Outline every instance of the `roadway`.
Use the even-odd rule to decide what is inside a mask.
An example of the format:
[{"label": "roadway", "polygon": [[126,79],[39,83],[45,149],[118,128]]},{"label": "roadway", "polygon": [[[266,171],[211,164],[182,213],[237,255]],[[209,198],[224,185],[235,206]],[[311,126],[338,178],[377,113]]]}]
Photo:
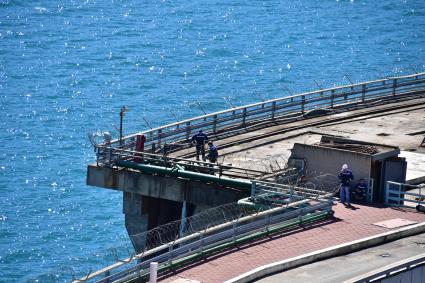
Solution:
[{"label": "roadway", "polygon": [[253,282],[262,283],[280,283],[284,282],[299,283],[311,282],[322,283],[339,283],[386,266],[409,258],[425,252],[425,233],[418,235],[409,237],[357,252],[324,260],[292,269],[282,273],[269,276]]}]

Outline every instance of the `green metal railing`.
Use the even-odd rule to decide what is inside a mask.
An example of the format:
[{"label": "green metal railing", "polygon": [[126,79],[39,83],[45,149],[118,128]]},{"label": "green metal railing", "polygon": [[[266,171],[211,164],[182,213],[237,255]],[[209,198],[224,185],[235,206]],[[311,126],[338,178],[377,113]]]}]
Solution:
[{"label": "green metal railing", "polygon": [[[206,226],[186,234],[180,236],[171,237],[170,241],[159,246],[155,246],[139,254],[135,254],[130,258],[124,259],[100,270],[90,273],[79,279],[75,279],[73,283],[90,282],[127,282],[133,279],[142,278],[148,273],[148,269],[151,262],[159,262],[161,272],[191,262],[202,256],[207,256],[239,244],[248,242],[292,228],[302,224],[316,222],[327,218],[333,215],[331,199],[320,199],[312,202],[308,199],[294,200],[282,206],[272,206],[258,210],[237,206],[248,214],[237,214],[235,219],[221,223],[210,223]],[[149,231],[136,236],[148,240]],[[178,234],[178,229],[173,230]],[[157,232],[158,227],[153,232]]]}]

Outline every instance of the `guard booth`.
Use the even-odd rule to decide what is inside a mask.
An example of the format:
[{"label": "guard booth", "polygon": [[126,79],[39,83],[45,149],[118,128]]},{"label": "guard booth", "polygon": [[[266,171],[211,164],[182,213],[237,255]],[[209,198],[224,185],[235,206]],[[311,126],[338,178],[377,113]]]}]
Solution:
[{"label": "guard booth", "polygon": [[289,162],[296,160],[303,160],[305,165],[305,176],[309,179],[313,179],[320,175],[328,174],[334,177],[334,181],[338,182],[337,176],[340,171],[343,164],[347,164],[352,171],[354,176],[353,186],[362,178],[368,181],[369,187],[367,194],[367,198],[368,202],[381,203],[385,202],[385,186],[387,181],[405,182],[407,165],[405,158],[397,157],[400,153],[400,148],[392,146],[377,144],[331,136],[322,136],[320,142],[312,145],[306,144],[295,143],[291,151]]}]

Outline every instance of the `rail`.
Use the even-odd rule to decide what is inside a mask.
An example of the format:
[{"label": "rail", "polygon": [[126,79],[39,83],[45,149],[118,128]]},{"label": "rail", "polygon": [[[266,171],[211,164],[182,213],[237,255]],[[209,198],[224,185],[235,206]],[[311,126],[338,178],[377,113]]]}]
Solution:
[{"label": "rail", "polygon": [[416,207],[425,205],[425,184],[418,185],[414,185],[396,182],[390,181],[386,181],[385,200],[385,204],[393,206],[399,206]]},{"label": "rail", "polygon": [[167,168],[174,168],[179,167],[194,172],[224,176],[232,178],[257,179],[259,178],[268,179],[272,178],[276,175],[285,176],[291,173],[294,174],[294,168],[285,167],[274,172],[262,171],[234,166],[223,163],[213,163],[201,161],[197,161],[190,159],[175,157],[132,150],[116,148],[102,148],[102,154],[97,160],[98,165],[105,164],[115,164],[119,161],[130,161],[130,162],[160,166]]},{"label": "rail", "polygon": [[[280,211],[284,211],[285,208],[275,208],[269,211],[259,213],[255,215],[246,217],[196,233],[168,244],[146,252],[142,258],[145,258],[152,254],[163,252],[162,254],[142,261],[134,266],[118,273],[107,276],[95,282],[113,282],[119,279],[129,280],[138,277],[147,271],[151,262],[157,262],[161,265],[167,264],[170,266],[173,261],[179,260],[199,254],[205,255],[205,252],[221,245],[231,244],[241,238],[263,231],[270,231],[275,226],[283,222],[293,220],[302,220],[302,217],[307,215],[311,217],[316,213],[326,211],[328,214],[331,209],[331,202],[324,201],[314,205],[307,207],[300,208],[290,212],[275,214]],[[292,204],[302,204],[303,200],[297,203]]]},{"label": "rail", "polygon": [[253,181],[251,191],[251,199],[258,195],[278,193],[289,193],[290,196],[300,196],[304,198],[314,199],[323,198],[329,198],[333,196],[333,193],[328,192],[320,190],[312,189],[306,187],[296,186],[260,181]]},{"label": "rail", "polygon": [[108,148],[113,150],[120,149],[134,149],[137,135],[142,135],[146,137],[145,146],[146,152],[155,153],[158,149],[171,148],[184,148],[188,146],[191,136],[200,129],[214,137],[218,137],[222,134],[230,135],[235,134],[242,128],[246,129],[259,124],[272,121],[279,122],[300,118],[316,109],[332,110],[361,104],[365,104],[385,99],[419,94],[425,91],[425,73],[418,73],[412,75],[396,77],[319,90],[242,106],[197,117],[173,123],[149,130],[123,137],[122,140],[118,139],[113,140],[109,143],[94,144],[99,159],[106,153]]}]

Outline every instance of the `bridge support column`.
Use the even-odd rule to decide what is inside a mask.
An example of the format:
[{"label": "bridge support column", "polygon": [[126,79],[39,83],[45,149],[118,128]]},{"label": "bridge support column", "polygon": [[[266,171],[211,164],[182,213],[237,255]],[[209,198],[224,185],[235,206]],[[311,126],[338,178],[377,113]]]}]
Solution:
[{"label": "bridge support column", "polygon": [[[144,196],[136,193],[124,192],[123,197],[123,205],[125,217],[125,225],[133,246],[136,252],[140,252],[144,250],[146,242],[145,232],[161,225],[178,220],[181,218],[183,203],[164,199]],[[186,216],[192,215],[195,206],[187,202],[186,209]],[[179,234],[179,225],[176,225],[176,229],[175,233]]]},{"label": "bridge support column", "polygon": [[123,212],[125,215],[125,226],[133,246],[136,252],[139,252],[143,250],[145,246],[145,239],[142,235],[138,236],[134,236],[146,232],[148,228],[148,214],[142,214],[142,200],[143,196],[135,193],[123,192]]}]

